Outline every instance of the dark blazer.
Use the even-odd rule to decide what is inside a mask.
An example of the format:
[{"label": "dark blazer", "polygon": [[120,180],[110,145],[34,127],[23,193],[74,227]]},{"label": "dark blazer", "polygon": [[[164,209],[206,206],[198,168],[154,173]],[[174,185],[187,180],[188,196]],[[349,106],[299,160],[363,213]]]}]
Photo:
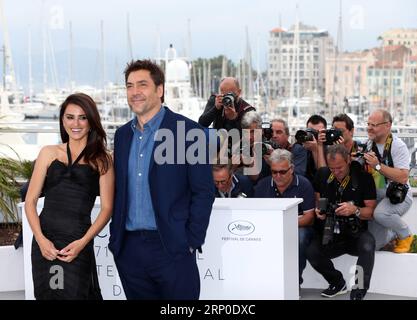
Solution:
[{"label": "dark blazer", "polygon": [[[200,129],[203,133],[203,128],[193,121],[181,115],[174,113],[166,107],[166,112],[159,129],[167,129],[173,133],[173,142],[166,143],[166,147],[172,147],[175,151],[175,159],[177,159],[177,151],[179,146],[180,155],[185,161],[173,164],[157,164],[152,156],[149,171],[149,186],[158,230],[163,244],[169,254],[174,257],[179,257],[188,252],[190,247],[195,249],[200,247],[204,242],[214,199],[214,187],[211,166],[208,161],[208,148],[205,156],[206,164],[189,164],[181,148],[182,143],[187,148],[194,143],[185,140],[186,135],[177,139],[177,120],[184,125],[186,134],[190,129]],[[128,160],[133,134],[130,121],[118,129],[115,134],[114,153],[114,164],[116,176],[115,197],[112,220],[110,226],[109,248],[116,259],[123,245],[127,212],[127,203],[128,197],[127,188]],[[166,141],[155,141],[153,152],[159,146]],[[206,140],[204,142],[207,148]]]}]

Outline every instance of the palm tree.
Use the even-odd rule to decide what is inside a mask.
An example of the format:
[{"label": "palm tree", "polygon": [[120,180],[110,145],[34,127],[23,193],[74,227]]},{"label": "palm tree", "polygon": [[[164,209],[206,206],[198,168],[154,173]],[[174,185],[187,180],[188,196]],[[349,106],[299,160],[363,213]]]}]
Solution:
[{"label": "palm tree", "polygon": [[18,181],[19,178],[28,178],[31,173],[31,162],[26,161],[24,162],[20,161],[19,156],[17,160],[6,157],[2,157],[0,153],[0,212],[3,214],[4,222],[18,222],[18,216],[17,203],[20,198],[20,185]]}]

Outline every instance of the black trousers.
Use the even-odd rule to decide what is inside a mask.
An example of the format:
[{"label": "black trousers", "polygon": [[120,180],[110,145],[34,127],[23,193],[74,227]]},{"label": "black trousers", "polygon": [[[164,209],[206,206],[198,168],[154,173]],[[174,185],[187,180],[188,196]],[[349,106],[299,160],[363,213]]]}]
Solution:
[{"label": "black trousers", "polygon": [[355,235],[335,235],[334,241],[325,246],[321,245],[321,237],[315,237],[307,249],[306,252],[307,259],[315,270],[321,274],[330,285],[336,285],[344,280],[341,272],[335,269],[331,259],[335,258],[344,254],[347,254],[358,257],[356,268],[356,275],[351,274],[356,278],[355,282],[361,290],[363,285],[363,289],[369,289],[372,272],[374,264],[375,250],[375,240],[371,233],[367,231],[360,231]]}]

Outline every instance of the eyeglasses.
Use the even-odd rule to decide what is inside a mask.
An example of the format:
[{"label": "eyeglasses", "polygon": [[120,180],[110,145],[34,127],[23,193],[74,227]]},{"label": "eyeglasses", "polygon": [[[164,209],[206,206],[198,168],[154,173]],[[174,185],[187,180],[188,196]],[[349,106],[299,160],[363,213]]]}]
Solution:
[{"label": "eyeglasses", "polygon": [[375,123],[377,124],[369,123],[368,121],[367,126],[370,127],[374,128],[379,126],[380,126],[380,125],[388,123],[388,121],[384,121],[386,122]]},{"label": "eyeglasses", "polygon": [[284,170],[271,170],[272,175],[280,174],[281,175],[285,175],[292,167],[291,165],[288,169]]}]

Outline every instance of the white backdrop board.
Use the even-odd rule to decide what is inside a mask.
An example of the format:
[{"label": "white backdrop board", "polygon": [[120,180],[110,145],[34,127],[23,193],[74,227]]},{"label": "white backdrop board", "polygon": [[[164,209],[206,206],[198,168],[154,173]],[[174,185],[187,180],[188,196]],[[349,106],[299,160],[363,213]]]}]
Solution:
[{"label": "white backdrop board", "polygon": [[[298,299],[298,214],[297,205],[303,200],[294,198],[288,199],[216,199],[211,216],[205,244],[203,248],[203,253],[197,255],[201,281],[201,299]],[[109,236],[108,224],[95,239],[95,252],[100,285],[104,299],[125,299],[125,297],[112,255],[107,246]],[[34,299],[30,256],[31,252],[32,233],[27,221],[25,214],[23,216],[24,258],[25,280],[25,293],[26,299]],[[92,220],[96,218],[99,208],[99,198],[97,198],[92,215]],[[40,213],[43,206],[43,197],[38,201],[38,212]]]},{"label": "white backdrop board", "polygon": [[203,247],[203,254],[198,255],[198,261],[202,284],[201,299],[298,299],[298,213],[297,206],[303,199],[237,199],[216,199],[214,204],[206,239],[206,243]]}]

